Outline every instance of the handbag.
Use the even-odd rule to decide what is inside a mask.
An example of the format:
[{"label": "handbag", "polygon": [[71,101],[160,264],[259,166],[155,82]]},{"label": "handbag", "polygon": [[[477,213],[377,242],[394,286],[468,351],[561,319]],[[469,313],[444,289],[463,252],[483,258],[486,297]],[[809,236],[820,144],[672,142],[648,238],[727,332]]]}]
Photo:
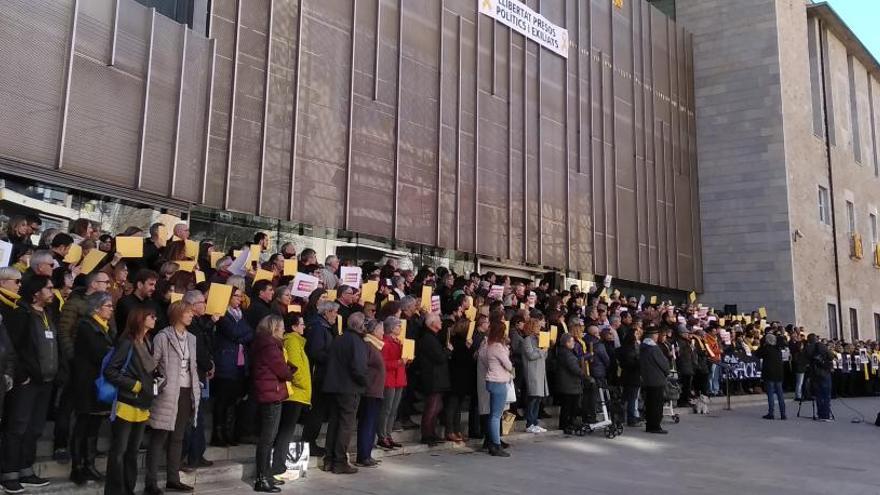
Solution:
[{"label": "handbag", "polygon": [[[115,352],[115,348],[111,348],[105,355],[102,361],[99,376],[95,379],[96,397],[99,402],[107,404],[113,404],[116,400],[118,392],[117,386],[109,382],[105,377],[105,371],[111,359]],[[133,348],[130,348],[124,364],[121,370],[124,374],[127,370],[132,356]]]},{"label": "handbag", "polygon": [[509,435],[513,428],[515,424],[516,419],[516,415],[508,411],[504,411],[502,415],[501,422],[501,431],[502,435]]},{"label": "handbag", "polygon": [[505,403],[516,403],[517,399],[515,388],[512,380],[506,383],[507,393]]}]

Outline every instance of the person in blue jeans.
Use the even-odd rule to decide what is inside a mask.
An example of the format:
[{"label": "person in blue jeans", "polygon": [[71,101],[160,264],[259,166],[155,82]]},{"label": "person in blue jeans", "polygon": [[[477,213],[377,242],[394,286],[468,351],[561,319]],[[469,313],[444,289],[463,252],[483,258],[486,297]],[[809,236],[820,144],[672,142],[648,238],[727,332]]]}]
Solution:
[{"label": "person in blue jeans", "polygon": [[502,448],[500,435],[501,417],[507,402],[507,396],[508,384],[512,379],[513,366],[510,360],[510,352],[505,334],[505,327],[502,321],[496,320],[491,323],[487,338],[481,346],[478,357],[480,367],[486,370],[485,386],[490,396],[490,416],[488,422],[488,428],[489,442],[488,449],[490,456],[509,457],[508,453]]},{"label": "person in blue jeans", "polygon": [[762,377],[768,400],[768,414],[762,417],[769,420],[775,419],[774,410],[774,399],[778,402],[780,415],[780,419],[786,420],[785,403],[782,382],[783,382],[784,372],[781,348],[777,344],[777,339],[775,334],[767,333],[762,344],[755,355],[762,360]]}]

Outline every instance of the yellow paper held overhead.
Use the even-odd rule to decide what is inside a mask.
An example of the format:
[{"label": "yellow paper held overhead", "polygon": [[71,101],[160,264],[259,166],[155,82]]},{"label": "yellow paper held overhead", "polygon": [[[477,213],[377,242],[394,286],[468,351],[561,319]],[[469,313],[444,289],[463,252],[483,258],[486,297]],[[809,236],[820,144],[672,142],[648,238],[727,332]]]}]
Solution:
[{"label": "yellow paper held overhead", "polygon": [[82,260],[80,265],[82,274],[88,274],[92,272],[102,260],[106,257],[107,253],[102,252],[96,249],[92,249]]},{"label": "yellow paper held overhead", "polygon": [[258,269],[254,277],[254,282],[262,280],[273,280],[274,273],[270,271],[262,269]]},{"label": "yellow paper held overhead", "polygon": [[404,339],[402,343],[402,353],[401,357],[402,359],[411,361],[414,360],[415,354],[415,340],[409,339]]},{"label": "yellow paper held overhead", "polygon": [[219,260],[223,258],[224,254],[223,252],[214,251],[210,253],[210,258],[211,268],[217,269],[217,264]]},{"label": "yellow paper held overhead", "polygon": [[212,283],[209,287],[206,311],[207,314],[221,316],[226,313],[233,288],[231,285]]},{"label": "yellow paper held overhead", "polygon": [[758,310],[759,315],[762,319],[767,317],[767,311],[765,307],[759,307]]},{"label": "yellow paper held overhead", "polygon": [[697,297],[696,293],[693,291],[691,291],[688,296],[690,303],[694,303],[696,301]]},{"label": "yellow paper held overhead", "polygon": [[608,299],[607,289],[603,288],[600,294],[599,295],[600,298],[604,300],[604,299]]},{"label": "yellow paper held overhead", "polygon": [[466,340],[468,341],[472,341],[475,328],[476,322],[472,320],[472,321],[469,322]]},{"label": "yellow paper held overhead", "polygon": [[288,259],[284,261],[284,267],[283,276],[295,276],[298,270],[298,261],[295,259]]},{"label": "yellow paper held overhead", "polygon": [[70,248],[67,254],[63,260],[63,262],[70,264],[77,264],[82,258],[83,253],[80,245],[73,243],[75,244],[70,245]]},{"label": "yellow paper held overhead", "polygon": [[475,321],[477,314],[477,308],[474,306],[470,306],[465,312],[466,317],[472,322]]},{"label": "yellow paper held overhead", "polygon": [[335,289],[331,289],[326,291],[326,296],[328,301],[336,301],[337,297],[337,292]]},{"label": "yellow paper held overhead", "polygon": [[551,325],[549,330],[550,340],[552,342],[556,342],[558,338],[558,327],[555,325]]},{"label": "yellow paper held overhead", "polygon": [[175,261],[178,265],[180,271],[191,272],[195,270],[196,265],[196,261]]},{"label": "yellow paper held overhead", "polygon": [[206,281],[205,273],[204,272],[200,270],[196,270],[195,273],[195,280],[197,284],[201,283]]},{"label": "yellow paper held overhead", "polygon": [[364,302],[375,303],[375,297],[378,290],[378,281],[372,280],[364,283],[362,287],[362,301]]},{"label": "yellow paper held overhead", "polygon": [[115,238],[116,246],[116,250],[122,258],[142,258],[143,256],[144,239],[142,237],[123,236]]},{"label": "yellow paper held overhead", "polygon": [[550,346],[550,332],[546,332],[542,331],[543,332],[539,332],[538,339],[538,347],[542,349],[548,349]]},{"label": "yellow paper held overhead", "polygon": [[302,309],[300,305],[295,305],[291,304],[293,305],[288,305],[288,313],[302,313]]},{"label": "yellow paper held overhead", "polygon": [[185,252],[187,257],[194,259],[198,258],[199,252],[199,242],[192,240],[185,240]]},{"label": "yellow paper held overhead", "polygon": [[175,292],[170,292],[172,293],[169,293],[171,303],[174,303],[182,300],[183,296],[183,294]]},{"label": "yellow paper held overhead", "polygon": [[342,336],[343,330],[343,322],[342,317],[341,315],[337,315],[337,329],[338,335]]},{"label": "yellow paper held overhead", "polygon": [[657,303],[657,296],[655,295],[650,297],[650,301],[649,301],[651,305],[656,305]]},{"label": "yellow paper held overhead", "polygon": [[421,306],[426,312],[430,312],[432,308],[431,302],[432,292],[432,288],[429,286],[423,286],[421,294]]},{"label": "yellow paper held overhead", "polygon": [[752,317],[749,315],[744,315],[744,322],[747,324],[751,324],[752,322]]}]

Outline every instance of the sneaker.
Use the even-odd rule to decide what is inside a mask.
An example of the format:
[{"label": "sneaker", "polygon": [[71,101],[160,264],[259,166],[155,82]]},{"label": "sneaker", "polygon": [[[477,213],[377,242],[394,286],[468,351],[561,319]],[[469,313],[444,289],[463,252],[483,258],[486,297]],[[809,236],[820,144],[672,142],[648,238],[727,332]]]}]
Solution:
[{"label": "sneaker", "polygon": [[538,425],[535,425],[535,426],[538,431],[538,433],[546,433],[548,430]]},{"label": "sneaker", "polygon": [[18,480],[5,480],[0,483],[0,485],[6,494],[16,494],[23,493],[24,489]]},{"label": "sneaker", "polygon": [[540,433],[537,426],[535,425],[533,425],[526,428],[526,432],[535,434]]},{"label": "sneaker", "polygon": [[20,477],[18,481],[22,486],[27,487],[44,487],[49,485],[51,481],[39,477],[34,474],[24,477]]}]

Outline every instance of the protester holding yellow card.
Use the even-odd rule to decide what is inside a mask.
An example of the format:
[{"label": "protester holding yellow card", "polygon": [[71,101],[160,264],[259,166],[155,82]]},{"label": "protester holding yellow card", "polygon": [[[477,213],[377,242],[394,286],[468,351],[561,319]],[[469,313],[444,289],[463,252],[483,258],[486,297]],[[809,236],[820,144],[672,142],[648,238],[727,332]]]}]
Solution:
[{"label": "protester holding yellow card", "polygon": [[550,328],[549,332],[550,336],[550,342],[553,343],[557,341],[558,335],[558,327],[555,325],[551,325]]},{"label": "protester holding yellow card", "polygon": [[105,253],[96,249],[91,249],[88,253],[82,260],[80,264],[80,273],[84,274],[88,274],[92,272],[102,260],[106,257],[107,253]]},{"label": "protester holding yellow card", "polygon": [[284,261],[283,276],[296,276],[298,269],[298,261],[295,259],[286,259]]},{"label": "protester holding yellow card", "polygon": [[759,307],[758,310],[758,312],[761,318],[763,319],[767,317],[767,311],[765,307]]},{"label": "protester holding yellow card", "polygon": [[432,306],[431,302],[432,296],[432,287],[426,285],[422,287],[421,298],[421,308],[426,312],[431,312]]},{"label": "protester holding yellow card", "polygon": [[127,236],[129,237],[120,236],[115,238],[116,246],[116,250],[122,258],[129,258],[133,259],[142,258],[144,255],[143,249],[144,245],[144,239],[141,237],[137,237]]},{"label": "protester holding yellow card", "polygon": [[466,339],[467,342],[472,342],[473,340],[473,336],[476,326],[476,322],[472,320],[470,320],[468,325],[468,329]]},{"label": "protester holding yellow card", "polygon": [[206,313],[212,315],[221,316],[226,313],[232,293],[233,288],[231,285],[212,283],[209,289],[207,302]]},{"label": "protester holding yellow card", "polygon": [[465,312],[466,317],[471,321],[475,321],[477,314],[477,308],[474,306],[470,306]]},{"label": "protester holding yellow card", "polygon": [[82,260],[83,253],[82,249],[80,245],[74,243],[70,245],[67,255],[64,257],[63,262],[74,265],[80,262],[81,258]]},{"label": "protester holding yellow card", "polygon": [[694,303],[696,301],[697,297],[696,293],[693,291],[692,290],[689,294],[689,301],[690,303]]},{"label": "protester holding yellow card", "polygon": [[337,334],[341,336],[343,332],[343,322],[342,317],[341,315],[337,315],[337,319],[336,323],[337,329]]},{"label": "protester holding yellow card", "polygon": [[415,357],[415,340],[411,339],[403,339],[402,346],[402,353],[401,358],[406,361],[413,361]]},{"label": "protester holding yellow card", "polygon": [[206,281],[205,273],[204,272],[200,270],[196,270],[195,273],[195,280],[197,284],[201,283]]}]

